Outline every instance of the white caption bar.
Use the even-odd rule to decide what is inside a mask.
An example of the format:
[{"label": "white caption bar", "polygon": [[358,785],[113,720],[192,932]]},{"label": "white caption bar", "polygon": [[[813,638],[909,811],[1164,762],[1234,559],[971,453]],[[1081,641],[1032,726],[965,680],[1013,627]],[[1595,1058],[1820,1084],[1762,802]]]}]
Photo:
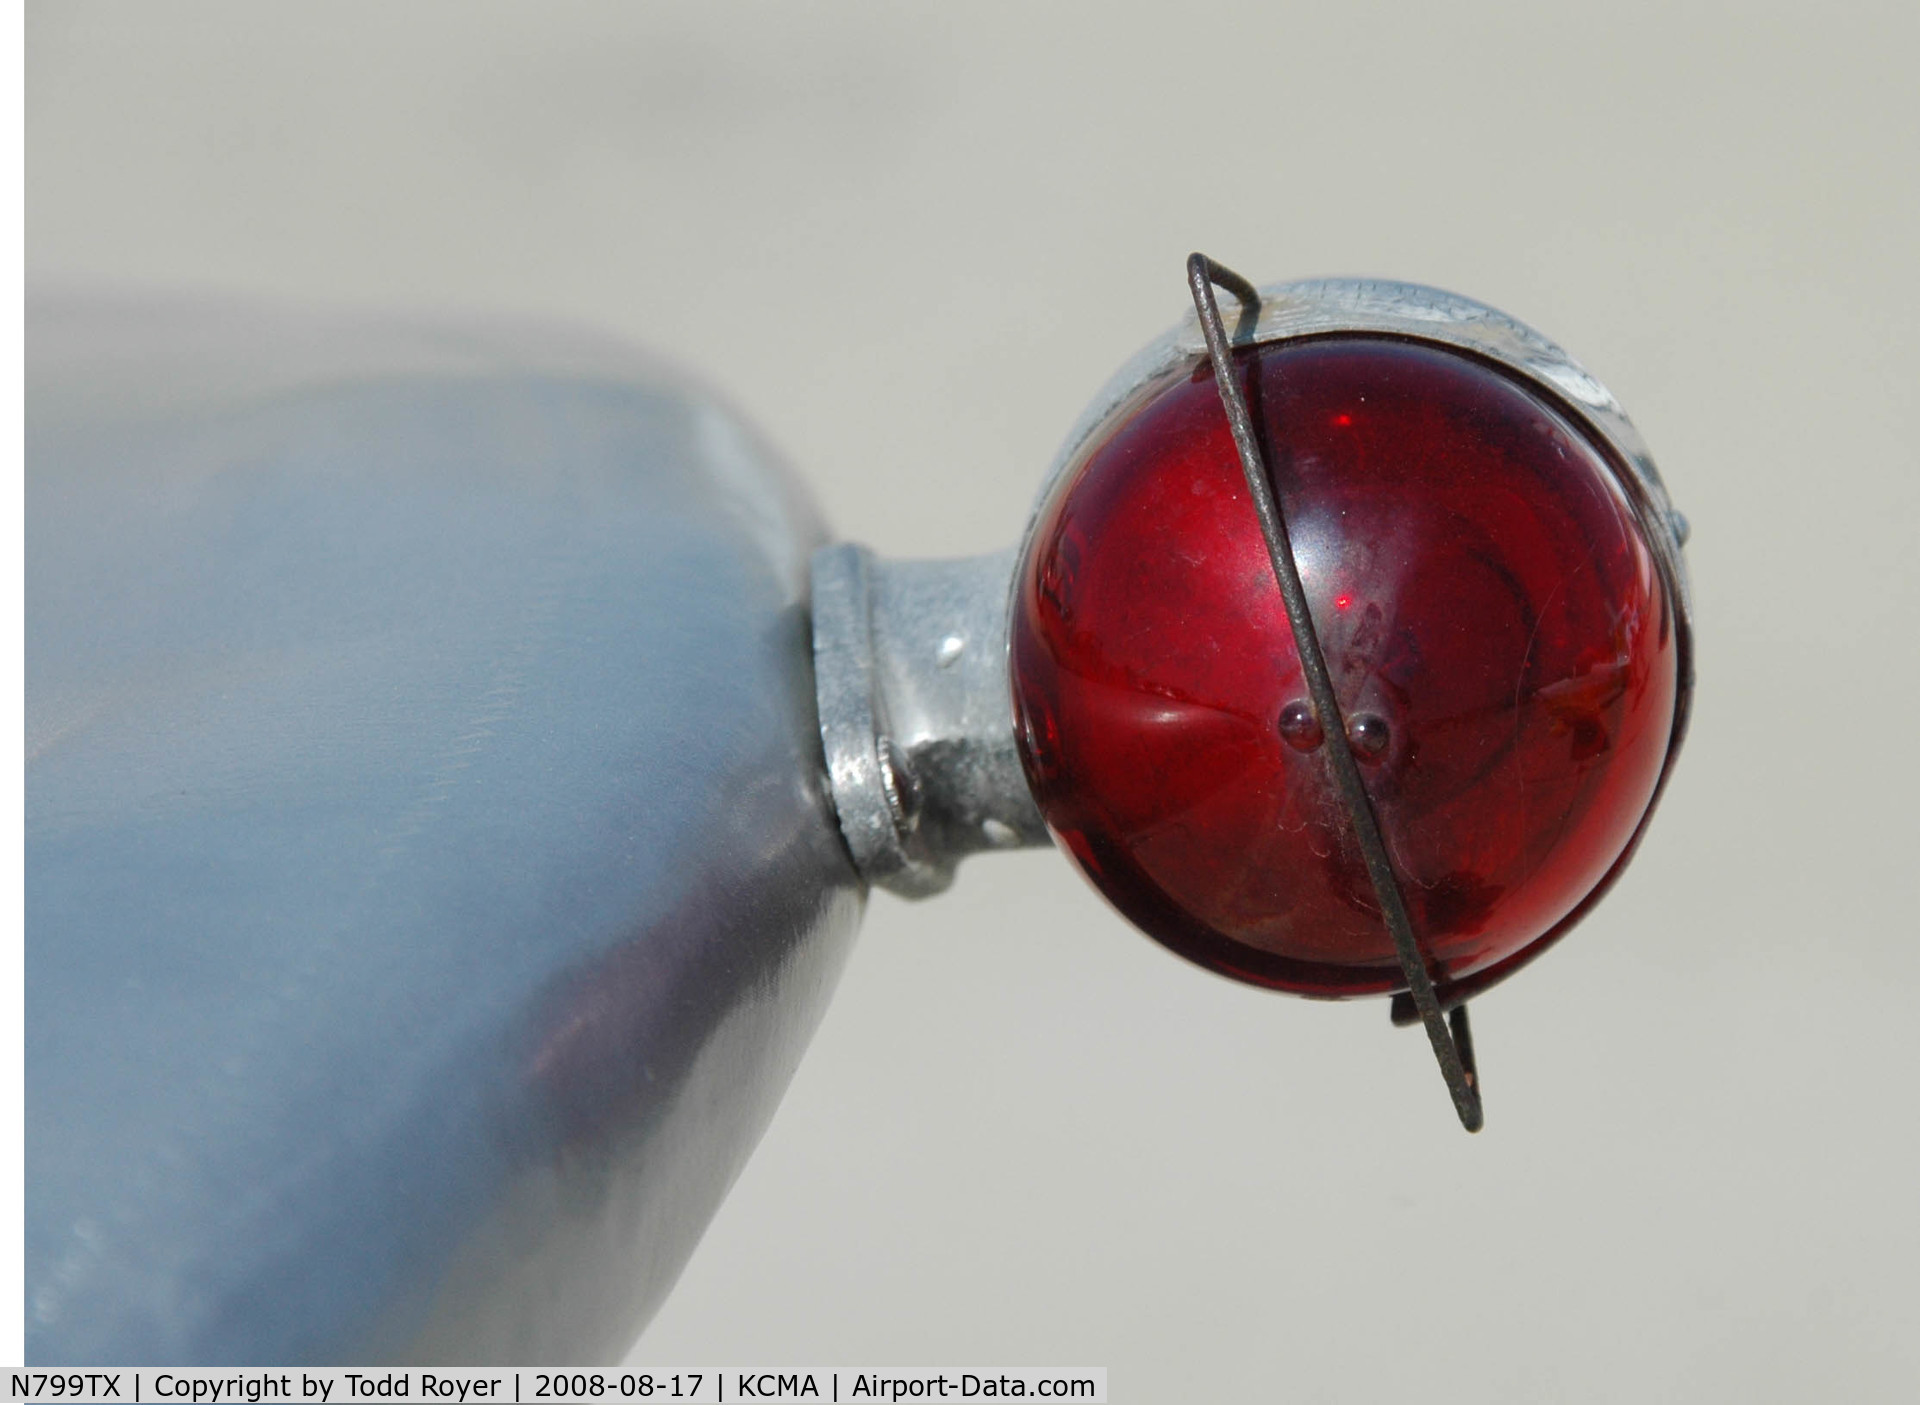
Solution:
[{"label": "white caption bar", "polygon": [[885,1402],[1041,1400],[1106,1403],[1106,1368],[944,1368],[938,1369],[794,1368],[498,1368],[312,1369],[121,1368],[114,1370],[5,1369],[0,1401],[105,1401],[120,1405],[183,1402],[193,1405],[247,1405],[287,1401],[340,1405],[344,1402],[439,1402],[537,1405],[541,1402],[683,1402],[687,1405],[732,1405],[736,1402],[829,1402],[862,1405]]}]

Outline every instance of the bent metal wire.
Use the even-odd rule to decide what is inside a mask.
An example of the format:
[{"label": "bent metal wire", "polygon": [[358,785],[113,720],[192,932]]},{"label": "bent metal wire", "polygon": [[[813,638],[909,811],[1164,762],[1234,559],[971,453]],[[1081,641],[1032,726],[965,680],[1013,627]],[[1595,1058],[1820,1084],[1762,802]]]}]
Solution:
[{"label": "bent metal wire", "polygon": [[1465,1003],[1454,1008],[1450,1027],[1416,938],[1400,886],[1348,739],[1346,726],[1311,616],[1283,513],[1275,496],[1234,366],[1230,343],[1213,289],[1216,284],[1233,294],[1247,319],[1257,316],[1260,298],[1250,281],[1196,252],[1187,261],[1188,280],[1209,353],[1215,379],[1283,601],[1309,693],[1325,739],[1326,754],[1402,969],[1463,1126],[1471,1133],[1482,1129],[1484,1117]]}]

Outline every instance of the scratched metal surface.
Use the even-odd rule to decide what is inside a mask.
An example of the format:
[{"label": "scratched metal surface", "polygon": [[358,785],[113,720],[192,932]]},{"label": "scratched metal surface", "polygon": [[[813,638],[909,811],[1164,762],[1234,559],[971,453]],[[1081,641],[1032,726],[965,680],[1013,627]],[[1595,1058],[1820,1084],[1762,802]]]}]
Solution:
[{"label": "scratched metal surface", "polygon": [[67,301],[36,305],[29,331],[27,663],[27,1353],[32,1362],[568,1361],[618,1357],[671,1284],[770,1116],[833,987],[863,903],[821,794],[803,580],[821,526],[802,490],[721,407],[634,354],[528,327],[498,331],[273,317],[232,303]]}]

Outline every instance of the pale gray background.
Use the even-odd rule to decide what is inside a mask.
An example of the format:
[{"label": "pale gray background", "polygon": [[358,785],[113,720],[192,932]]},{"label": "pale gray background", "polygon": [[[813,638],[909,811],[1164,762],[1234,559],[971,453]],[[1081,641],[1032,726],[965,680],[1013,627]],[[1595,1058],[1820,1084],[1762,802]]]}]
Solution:
[{"label": "pale gray background", "polygon": [[840,531],[896,554],[963,554],[1011,542],[1055,444],[1109,370],[1183,311],[1182,257],[1200,247],[1259,279],[1360,272],[1434,282],[1494,303],[1561,339],[1621,394],[1693,520],[1701,690],[1689,753],[1629,881],[1564,949],[1475,1008],[1491,1118],[1481,1138],[1461,1135],[1419,1034],[1390,1031],[1381,1005],[1316,1006],[1235,986],[1187,967],[1123,926],[1050,852],[974,862],[938,902],[875,901],[845,983],[783,1109],[638,1355],[655,1363],[1106,1363],[1115,1400],[1683,1400],[1912,1400],[1920,1390],[1920,961],[1914,940],[1915,463],[1920,241],[1920,9],[1860,6],[1525,3],[1238,6],[602,5],[50,6],[28,10],[28,267],[34,276],[251,291],[312,304],[536,311],[607,327],[679,357],[728,391],[801,466]]}]

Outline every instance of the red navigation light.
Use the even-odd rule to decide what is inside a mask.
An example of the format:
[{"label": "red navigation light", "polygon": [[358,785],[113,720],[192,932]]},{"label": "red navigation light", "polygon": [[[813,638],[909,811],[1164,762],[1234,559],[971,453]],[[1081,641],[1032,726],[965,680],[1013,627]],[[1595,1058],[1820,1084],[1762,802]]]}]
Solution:
[{"label": "red navigation light", "polygon": [[[1246,347],[1235,357],[1355,753],[1421,946],[1440,981],[1457,981],[1514,958],[1573,910],[1621,857],[1650,804],[1674,731],[1678,649],[1672,600],[1615,470],[1570,417],[1512,377],[1465,355],[1427,344],[1348,335]],[[1147,392],[1057,479],[1018,572],[1011,633],[1012,682],[1023,760],[1046,822],[1094,885],[1127,917],[1163,944],[1211,969],[1260,984],[1326,998],[1400,991],[1406,984],[1336,786],[1265,545],[1209,364]]]}]

